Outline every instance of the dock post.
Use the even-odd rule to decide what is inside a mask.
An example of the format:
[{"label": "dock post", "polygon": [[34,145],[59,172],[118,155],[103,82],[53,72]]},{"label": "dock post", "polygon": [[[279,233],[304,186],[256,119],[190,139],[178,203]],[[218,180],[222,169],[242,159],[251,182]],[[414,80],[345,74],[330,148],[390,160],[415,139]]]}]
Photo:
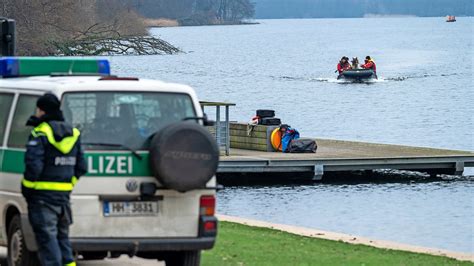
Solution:
[{"label": "dock post", "polygon": [[[219,148],[220,153],[224,154],[229,157],[230,153],[230,106],[237,106],[233,103],[220,102],[216,102],[200,101],[200,105],[204,113],[204,108],[208,106],[211,107],[215,107],[215,122],[213,126],[209,126],[207,127],[211,134],[215,136],[216,141]],[[221,120],[221,106],[225,107],[224,113],[225,111],[225,119]]]},{"label": "dock post", "polygon": [[314,166],[314,175],[312,179],[312,180],[317,181],[323,180],[322,179],[324,172],[324,165],[320,164],[318,164]]},{"label": "dock post", "polygon": [[221,131],[220,114],[220,106],[216,106],[216,139],[219,148],[220,150],[221,144]]},{"label": "dock post", "polygon": [[455,169],[455,173],[453,174],[458,175],[462,175],[464,171],[464,161],[459,161],[457,163],[456,161]]},{"label": "dock post", "polygon": [[230,129],[229,106],[227,105],[226,104],[225,109],[226,125],[225,123],[226,131],[226,145],[225,150],[226,156],[229,156],[230,154]]}]

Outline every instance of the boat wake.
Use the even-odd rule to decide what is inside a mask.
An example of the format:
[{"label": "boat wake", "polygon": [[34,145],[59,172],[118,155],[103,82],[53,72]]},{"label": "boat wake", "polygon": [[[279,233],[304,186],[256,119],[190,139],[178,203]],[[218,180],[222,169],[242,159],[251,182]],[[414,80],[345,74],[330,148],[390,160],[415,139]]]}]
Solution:
[{"label": "boat wake", "polygon": [[348,84],[355,83],[370,84],[375,83],[394,82],[398,82],[405,81],[409,79],[419,79],[433,77],[440,77],[455,76],[459,73],[449,73],[447,74],[438,74],[436,75],[432,74],[410,75],[405,76],[385,77],[380,77],[377,79],[373,79],[361,81],[345,80],[341,79],[339,80],[333,77],[329,78],[323,77],[319,77],[315,78],[311,77],[304,77],[282,76],[271,76],[272,78],[281,80],[286,81],[297,81],[318,82],[333,83]]},{"label": "boat wake", "polygon": [[449,73],[447,74],[437,74],[439,75],[431,74],[414,75],[404,76],[394,77],[390,77],[386,78],[386,80],[395,81],[403,81],[409,79],[420,79],[432,77],[441,77],[456,76],[459,74],[457,73]]},{"label": "boat wake", "polygon": [[309,79],[309,81],[316,82],[338,83],[341,84],[351,84],[355,83],[364,84],[368,84],[385,82],[388,81],[382,78],[376,79],[362,80],[358,81],[352,80],[339,79],[339,80],[335,78],[311,78],[313,79]]},{"label": "boat wake", "polygon": [[301,81],[305,81],[305,78],[301,77],[297,77],[285,76],[276,77],[274,76],[270,76],[273,78],[282,80],[291,81],[297,81],[297,80]]},{"label": "boat wake", "polygon": [[335,78],[311,78],[313,79],[309,79],[309,81],[316,82],[320,82],[337,83],[351,83],[349,82],[341,79],[339,80]]},{"label": "boat wake", "polygon": [[322,77],[314,78],[300,77],[282,76],[278,77],[272,76],[272,78],[281,80],[286,81],[300,81],[313,82],[317,82],[338,83],[343,84],[348,83],[346,84],[353,83],[373,83],[384,82],[385,80],[381,78],[377,80],[373,79],[374,80],[354,81],[341,79],[333,78],[326,78]]},{"label": "boat wake", "polygon": [[404,81],[410,79],[419,79],[423,78],[432,77],[436,75],[425,74],[423,75],[417,75],[407,76],[389,77],[385,78],[386,80],[391,81]]}]

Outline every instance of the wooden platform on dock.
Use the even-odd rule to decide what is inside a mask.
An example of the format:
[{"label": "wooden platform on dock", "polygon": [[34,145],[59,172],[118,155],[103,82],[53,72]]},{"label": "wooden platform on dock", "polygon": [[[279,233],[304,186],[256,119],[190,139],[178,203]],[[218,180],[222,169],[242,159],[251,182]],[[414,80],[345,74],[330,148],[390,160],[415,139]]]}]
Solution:
[{"label": "wooden platform on dock", "polygon": [[222,156],[219,166],[218,173],[260,173],[283,172],[313,172],[316,179],[320,179],[324,172],[350,171],[384,169],[411,170],[425,172],[432,174],[462,174],[464,167],[474,167],[474,152],[395,145],[323,139],[316,139],[318,146],[317,154],[294,154],[237,149],[231,149],[230,156]]}]

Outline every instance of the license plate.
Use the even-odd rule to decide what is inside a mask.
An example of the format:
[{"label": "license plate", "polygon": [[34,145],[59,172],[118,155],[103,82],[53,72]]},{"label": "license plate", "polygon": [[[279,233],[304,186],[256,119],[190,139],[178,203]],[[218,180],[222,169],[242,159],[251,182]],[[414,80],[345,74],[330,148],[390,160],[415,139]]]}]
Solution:
[{"label": "license plate", "polygon": [[103,212],[104,216],[153,216],[158,214],[158,202],[152,201],[114,201],[110,202],[105,200],[103,203]]}]

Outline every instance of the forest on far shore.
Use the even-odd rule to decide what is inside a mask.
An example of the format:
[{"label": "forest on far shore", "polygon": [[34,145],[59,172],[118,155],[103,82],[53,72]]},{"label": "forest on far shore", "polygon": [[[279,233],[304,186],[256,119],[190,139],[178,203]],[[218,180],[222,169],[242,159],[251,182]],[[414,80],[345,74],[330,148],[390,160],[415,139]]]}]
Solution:
[{"label": "forest on far shore", "polygon": [[239,24],[243,20],[253,18],[255,13],[255,5],[252,0],[165,0],[116,0],[134,8],[140,15],[148,18],[157,19],[163,18],[177,20],[180,25],[204,25],[227,24]]},{"label": "forest on far shore", "polygon": [[261,19],[292,18],[346,18],[363,17],[368,15],[389,16],[406,15],[424,17],[436,17],[449,15],[462,16],[474,16],[474,0],[290,0],[254,0],[256,7],[256,18]]}]

